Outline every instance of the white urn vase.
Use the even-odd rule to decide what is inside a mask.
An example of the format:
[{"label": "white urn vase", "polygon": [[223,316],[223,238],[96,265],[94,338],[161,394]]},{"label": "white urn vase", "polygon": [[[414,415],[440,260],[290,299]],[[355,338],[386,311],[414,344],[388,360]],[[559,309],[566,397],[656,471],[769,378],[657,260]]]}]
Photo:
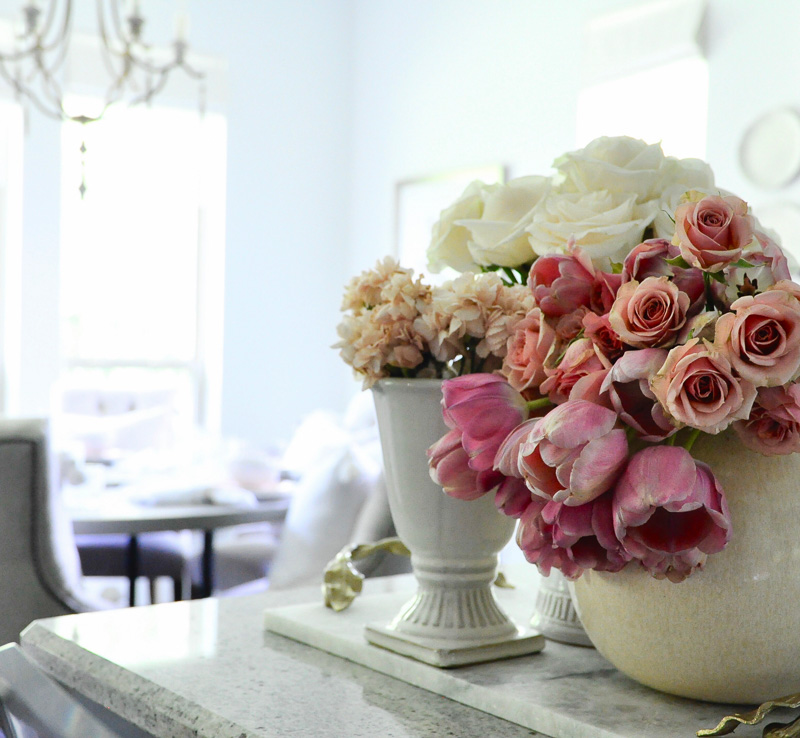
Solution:
[{"label": "white urn vase", "polygon": [[498,554],[514,533],[515,521],[496,511],[491,493],[473,502],[450,498],[429,476],[427,450],[447,432],[441,409],[441,379],[387,379],[379,381],[373,388],[382,447],[389,504],[398,535],[411,553],[411,565],[419,587],[415,595],[387,625],[368,625],[366,635],[369,642],[438,666],[454,666],[537,652],[544,646],[542,635],[519,629],[499,606],[492,590],[498,563]]},{"label": "white urn vase", "polygon": [[654,579],[635,563],[618,573],[587,572],[571,586],[580,618],[597,650],[629,677],[658,690],[694,699],[728,703],[758,703],[800,691],[800,518],[800,455],[766,457],[745,448],[732,431],[717,436],[702,436],[691,450],[694,457],[709,464],[726,493],[733,527],[732,539],[724,551],[709,556],[704,568],[680,583]]}]

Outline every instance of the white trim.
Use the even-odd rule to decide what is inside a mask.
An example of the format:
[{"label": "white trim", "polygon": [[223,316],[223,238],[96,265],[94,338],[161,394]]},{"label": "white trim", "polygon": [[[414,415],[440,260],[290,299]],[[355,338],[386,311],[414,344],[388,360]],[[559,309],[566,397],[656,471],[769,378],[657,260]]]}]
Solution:
[{"label": "white trim", "polygon": [[655,0],[644,4],[639,4],[591,18],[584,27],[582,78],[583,87],[587,87],[612,79],[632,74],[646,68],[665,64],[687,56],[704,56],[699,37],[701,26],[706,9],[706,0]]}]

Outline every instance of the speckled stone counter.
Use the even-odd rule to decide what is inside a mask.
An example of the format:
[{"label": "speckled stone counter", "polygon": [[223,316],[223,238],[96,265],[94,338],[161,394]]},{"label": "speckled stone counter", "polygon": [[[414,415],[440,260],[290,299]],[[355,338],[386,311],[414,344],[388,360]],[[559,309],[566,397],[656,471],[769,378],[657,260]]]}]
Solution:
[{"label": "speckled stone counter", "polygon": [[[443,672],[385,651],[380,653],[395,663],[378,671],[264,629],[265,611],[320,600],[318,588],[225,599],[214,599],[70,616],[34,622],[21,636],[23,648],[60,681],[157,737],[260,738],[271,736],[373,737],[486,736],[515,738],[543,734],[561,738],[606,738],[610,736],[691,737],[698,728],[712,727],[729,709],[657,694],[626,679],[592,650],[549,643],[541,654]],[[356,621],[373,613],[368,598],[390,598],[414,588],[412,577],[367,580],[360,609],[358,599],[346,616],[357,629],[364,626]],[[529,614],[534,600],[519,590],[504,593],[506,609]],[[466,695],[481,694],[481,708],[497,713],[499,703],[508,721],[461,703]],[[522,725],[537,708],[540,734]],[[760,729],[740,727],[735,734],[740,738],[760,736]],[[420,683],[420,669],[431,684],[423,689],[405,682]],[[433,682],[446,685],[437,691],[452,698],[447,699],[429,687]],[[518,703],[528,696],[530,704],[523,710]],[[322,616],[339,617],[328,610]]]}]

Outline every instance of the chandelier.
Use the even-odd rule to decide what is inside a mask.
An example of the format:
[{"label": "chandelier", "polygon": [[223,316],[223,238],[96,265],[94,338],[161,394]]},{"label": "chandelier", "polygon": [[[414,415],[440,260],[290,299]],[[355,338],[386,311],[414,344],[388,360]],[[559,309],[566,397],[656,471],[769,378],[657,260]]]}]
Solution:
[{"label": "chandelier", "polygon": [[111,105],[120,102],[135,105],[148,102],[164,88],[171,73],[179,69],[198,83],[199,105],[202,113],[205,75],[188,64],[186,60],[188,46],[185,36],[188,25],[186,13],[179,13],[176,20],[176,36],[169,47],[157,49],[143,42],[142,33],[145,22],[138,0],[127,3],[124,9],[120,0],[96,0],[97,30],[100,58],[109,78],[108,84],[99,113],[91,115],[70,113],[65,109],[63,76],[72,34],[73,0],[27,0],[22,8],[22,24],[11,49],[0,49],[0,74],[14,89],[18,98],[24,98],[43,114],[56,119],[86,124],[99,120]]}]

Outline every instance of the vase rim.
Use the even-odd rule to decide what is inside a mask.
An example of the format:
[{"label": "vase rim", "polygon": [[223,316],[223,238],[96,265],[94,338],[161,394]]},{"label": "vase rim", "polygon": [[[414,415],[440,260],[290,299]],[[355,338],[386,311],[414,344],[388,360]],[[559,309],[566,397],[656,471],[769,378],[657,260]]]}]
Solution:
[{"label": "vase rim", "polygon": [[372,391],[389,391],[401,388],[407,388],[410,390],[416,390],[420,391],[429,390],[433,387],[440,387],[444,380],[440,378],[381,378],[371,387]]}]

